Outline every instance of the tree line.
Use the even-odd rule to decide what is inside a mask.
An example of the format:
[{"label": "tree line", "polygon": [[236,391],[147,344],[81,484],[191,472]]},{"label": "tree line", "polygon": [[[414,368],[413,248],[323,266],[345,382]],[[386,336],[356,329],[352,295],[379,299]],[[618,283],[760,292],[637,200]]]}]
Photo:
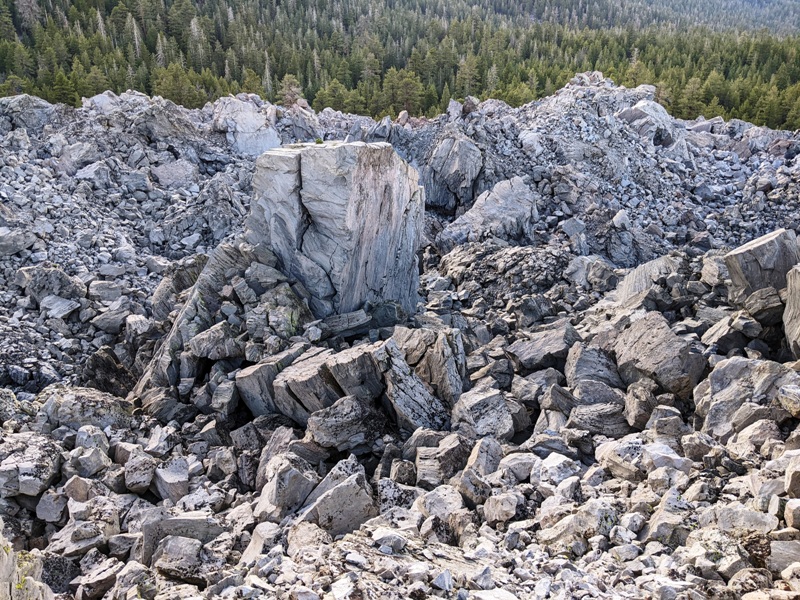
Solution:
[{"label": "tree line", "polygon": [[[777,128],[800,129],[800,36],[759,30],[677,26],[657,3],[587,2],[583,0],[496,0],[478,3],[471,0],[209,0],[0,0],[0,95],[31,93],[51,101],[77,105],[81,99],[109,89],[118,92],[133,89],[168,98],[187,107],[198,107],[221,96],[243,92],[257,93],[269,101],[287,103],[302,95],[318,110],[325,107],[378,117],[406,110],[413,115],[436,115],[453,99],[495,97],[517,106],[549,94],[564,85],[577,71],[600,70],[622,85],[656,84],[658,101],[680,118],[711,117],[739,118]],[[793,14],[797,1],[767,3],[778,17]],[[689,4],[712,14],[715,0]],[[630,16],[631,6],[641,6],[646,21]]]}]

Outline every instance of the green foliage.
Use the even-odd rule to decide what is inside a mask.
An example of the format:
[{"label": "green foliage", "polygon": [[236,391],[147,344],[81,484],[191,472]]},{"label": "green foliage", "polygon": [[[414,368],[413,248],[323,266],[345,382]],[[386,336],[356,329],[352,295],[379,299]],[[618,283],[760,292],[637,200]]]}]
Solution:
[{"label": "green foliage", "polygon": [[292,106],[296,101],[302,97],[302,86],[296,77],[291,74],[285,74],[281,82],[281,86],[278,92],[278,96],[283,106],[288,107]]},{"label": "green foliage", "polygon": [[380,117],[406,111],[413,115],[434,115],[446,109],[450,98],[495,97],[515,106],[531,102],[562,87],[577,71],[600,70],[622,85],[656,84],[658,100],[677,117],[715,116],[736,117],[775,127],[800,128],[800,49],[798,2],[791,0],[754,3],[750,0],[675,0],[669,3],[635,0],[490,0],[393,0],[391,6],[369,0],[330,2],[323,0],[105,0],[0,0],[0,95],[35,93],[53,101],[71,103],[108,89],[118,92],[133,88],[193,107],[230,93],[249,92],[288,106],[304,96],[317,111],[326,107]]},{"label": "green foliage", "polygon": [[154,73],[152,86],[154,94],[170,99],[177,103],[190,108],[196,108],[202,106],[207,100],[207,94],[192,81],[198,76],[194,71],[187,71],[177,63],[172,63],[166,68],[157,69]]}]

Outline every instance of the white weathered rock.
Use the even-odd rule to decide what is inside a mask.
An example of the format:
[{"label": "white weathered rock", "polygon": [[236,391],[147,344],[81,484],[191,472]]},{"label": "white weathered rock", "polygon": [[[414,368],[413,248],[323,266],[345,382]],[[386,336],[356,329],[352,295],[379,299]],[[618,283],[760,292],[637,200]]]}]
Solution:
[{"label": "white weathered rock", "polygon": [[350,532],[378,513],[378,507],[363,473],[354,474],[317,498],[300,516],[300,520],[311,521],[334,536]]},{"label": "white weathered rock", "polygon": [[254,103],[244,101],[238,98],[229,97],[221,98],[214,104],[213,121],[214,129],[226,133],[227,140],[234,152],[253,157],[257,157],[268,150],[280,146],[281,142],[278,132],[267,122],[267,118]]}]

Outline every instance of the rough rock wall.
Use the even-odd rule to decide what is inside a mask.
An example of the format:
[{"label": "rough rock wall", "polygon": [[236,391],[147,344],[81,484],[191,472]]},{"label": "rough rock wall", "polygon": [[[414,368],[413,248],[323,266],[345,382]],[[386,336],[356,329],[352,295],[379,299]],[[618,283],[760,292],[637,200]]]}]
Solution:
[{"label": "rough rock wall", "polygon": [[419,277],[416,256],[423,224],[424,196],[416,171],[396,154],[388,143],[333,143],[292,145],[266,152],[257,161],[253,184],[254,199],[247,223],[247,240],[254,244],[265,242],[271,245],[286,272],[303,283],[311,295],[310,306],[317,317],[356,311],[368,302],[397,301],[409,314],[415,310]]}]

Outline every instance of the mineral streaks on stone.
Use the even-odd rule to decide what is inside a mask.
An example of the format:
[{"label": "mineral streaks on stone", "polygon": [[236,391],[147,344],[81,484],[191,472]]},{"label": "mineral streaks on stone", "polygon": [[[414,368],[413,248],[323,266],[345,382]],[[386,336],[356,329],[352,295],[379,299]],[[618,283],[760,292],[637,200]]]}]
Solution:
[{"label": "mineral streaks on stone", "polygon": [[266,152],[257,160],[253,186],[254,199],[252,213],[248,220],[248,239],[254,243],[265,242],[273,248],[285,271],[296,277],[311,292],[311,309],[319,317],[348,312],[388,300],[396,301],[410,314],[416,307],[418,280],[416,253],[423,225],[424,196],[415,170],[398,157],[388,143],[332,143],[289,146]]}]

